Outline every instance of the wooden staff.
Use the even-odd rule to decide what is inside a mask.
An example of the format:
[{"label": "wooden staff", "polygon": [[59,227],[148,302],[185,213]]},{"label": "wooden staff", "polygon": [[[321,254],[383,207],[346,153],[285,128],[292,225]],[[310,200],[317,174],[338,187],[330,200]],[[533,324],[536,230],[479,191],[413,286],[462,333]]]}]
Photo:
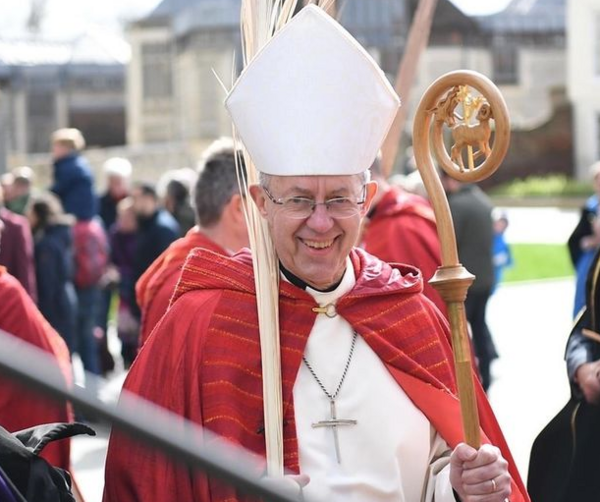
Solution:
[{"label": "wooden staff", "polygon": [[438,0],[419,0],[409,31],[404,54],[400,63],[394,86],[403,103],[392,125],[382,146],[382,171],[385,178],[391,175],[398,152],[403,131],[409,109],[410,96],[415,80],[420,59],[427,46]]},{"label": "wooden staff", "polygon": [[[430,282],[440,294],[447,305],[451,330],[459,400],[460,400],[465,441],[477,449],[480,445],[480,431],[464,302],[469,288],[475,277],[464,268],[459,261],[453,222],[447,198],[434,163],[433,153],[442,169],[453,178],[463,182],[474,182],[484,180],[499,167],[508,149],[510,132],[510,124],[506,105],[498,89],[489,79],[475,72],[467,71],[457,71],[442,76],[429,87],[421,100],[416,113],[413,129],[413,146],[417,165],[426,188],[435,213],[438,233],[441,245],[442,264]],[[481,164],[473,169],[464,170],[451,160],[444,146],[443,138],[444,126],[454,126],[455,117],[439,114],[440,106],[456,86],[469,86],[480,92],[491,107],[495,123],[494,141],[490,154]],[[454,106],[449,112],[454,113]]]}]

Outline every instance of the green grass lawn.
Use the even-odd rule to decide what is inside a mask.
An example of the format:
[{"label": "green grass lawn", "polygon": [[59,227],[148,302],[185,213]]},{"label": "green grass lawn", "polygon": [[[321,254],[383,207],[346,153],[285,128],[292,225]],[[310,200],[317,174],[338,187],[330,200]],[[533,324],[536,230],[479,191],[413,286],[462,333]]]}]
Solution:
[{"label": "green grass lawn", "polygon": [[574,272],[570,260],[566,244],[511,244],[511,248],[513,256],[513,266],[505,271],[502,283],[567,277],[573,276]]}]

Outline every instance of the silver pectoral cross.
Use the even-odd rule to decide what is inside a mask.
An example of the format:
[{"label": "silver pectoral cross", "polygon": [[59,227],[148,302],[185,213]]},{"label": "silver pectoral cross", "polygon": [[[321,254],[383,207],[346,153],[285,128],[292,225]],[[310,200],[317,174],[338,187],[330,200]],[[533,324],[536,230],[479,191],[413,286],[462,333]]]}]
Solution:
[{"label": "silver pectoral cross", "polygon": [[312,424],[312,428],[317,428],[328,427],[332,428],[334,439],[337,462],[341,464],[340,448],[339,445],[338,430],[337,430],[339,426],[348,426],[357,424],[357,420],[347,419],[338,419],[336,412],[335,401],[330,399],[330,406],[331,418],[327,420],[320,421]]}]

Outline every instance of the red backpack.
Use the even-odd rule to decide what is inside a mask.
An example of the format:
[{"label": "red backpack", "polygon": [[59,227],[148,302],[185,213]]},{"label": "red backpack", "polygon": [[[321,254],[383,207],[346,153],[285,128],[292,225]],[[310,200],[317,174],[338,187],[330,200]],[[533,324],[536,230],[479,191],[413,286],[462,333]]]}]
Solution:
[{"label": "red backpack", "polygon": [[74,246],[75,274],[74,281],[75,285],[80,288],[85,288],[97,285],[106,270],[109,259],[109,251],[108,240],[103,228],[99,222],[95,220],[79,221],[73,226]]}]

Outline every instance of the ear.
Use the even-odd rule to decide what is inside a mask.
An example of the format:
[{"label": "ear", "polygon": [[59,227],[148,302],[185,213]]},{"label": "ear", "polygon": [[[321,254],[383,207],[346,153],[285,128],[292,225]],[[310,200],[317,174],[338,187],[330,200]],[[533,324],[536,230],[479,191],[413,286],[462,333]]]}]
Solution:
[{"label": "ear", "polygon": [[245,225],[245,219],[244,210],[243,206],[244,200],[240,194],[236,192],[232,197],[227,205],[229,206],[233,219],[238,223],[243,222]]},{"label": "ear", "polygon": [[249,187],[250,194],[260,213],[262,217],[267,217],[267,212],[266,207],[267,197],[262,187],[261,188],[258,184],[254,184]]},{"label": "ear", "polygon": [[375,181],[371,181],[366,184],[366,191],[365,202],[363,206],[363,216],[368,213],[374,198],[378,190],[378,183]]}]

